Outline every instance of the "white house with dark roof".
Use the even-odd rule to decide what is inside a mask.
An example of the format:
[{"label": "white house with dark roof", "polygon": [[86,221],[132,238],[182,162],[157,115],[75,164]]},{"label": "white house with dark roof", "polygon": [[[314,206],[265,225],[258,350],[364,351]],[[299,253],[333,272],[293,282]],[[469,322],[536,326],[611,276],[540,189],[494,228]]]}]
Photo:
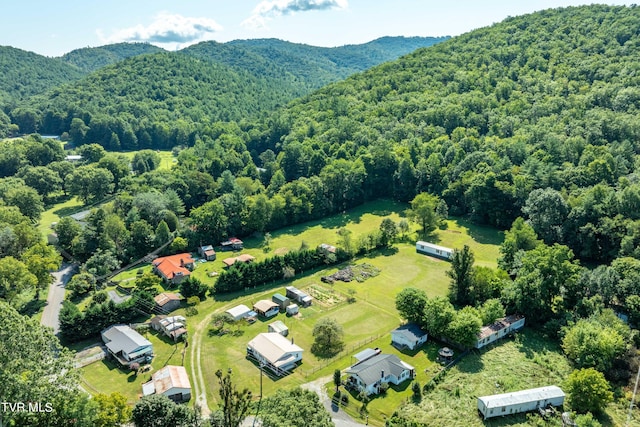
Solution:
[{"label": "white house with dark roof", "polygon": [[255,359],[262,364],[278,375],[282,375],[294,368],[298,362],[302,360],[303,349],[293,343],[293,341],[286,338],[280,334],[275,332],[267,332],[258,335],[247,344],[247,356]]},{"label": "white house with dark roof", "polygon": [[115,357],[122,365],[127,366],[132,363],[144,361],[147,358],[153,356],[153,348],[152,343],[143,337],[137,332],[126,325],[114,325],[101,332],[101,336],[109,353]]},{"label": "white house with dark roof", "polygon": [[531,389],[494,395],[478,397],[477,400],[478,410],[485,420],[488,418],[532,411],[550,406],[562,406],[565,398],[565,394],[558,386],[547,386]]},{"label": "white house with dark roof", "polygon": [[497,320],[497,321],[490,325],[484,326],[481,330],[478,336],[475,348],[479,349],[491,343],[501,339],[510,334],[522,328],[525,324],[525,317],[521,315],[515,314]]},{"label": "white house with dark roof", "polygon": [[380,393],[380,385],[384,383],[398,385],[405,381],[410,380],[415,376],[415,371],[414,367],[404,362],[394,355],[380,353],[352,366],[346,370],[347,377],[347,385],[355,388],[360,391],[364,391],[368,395]]},{"label": "white house with dark roof", "polygon": [[414,350],[426,342],[428,338],[427,332],[422,330],[417,324],[409,323],[410,324],[405,324],[397,328],[391,332],[391,341],[393,345],[400,349],[409,348],[407,349]]},{"label": "white house with dark roof", "polygon": [[182,366],[177,366],[169,365],[162,368],[153,374],[149,382],[142,384],[143,396],[154,394],[161,394],[176,402],[184,402],[190,400],[191,396],[191,387],[186,369]]}]

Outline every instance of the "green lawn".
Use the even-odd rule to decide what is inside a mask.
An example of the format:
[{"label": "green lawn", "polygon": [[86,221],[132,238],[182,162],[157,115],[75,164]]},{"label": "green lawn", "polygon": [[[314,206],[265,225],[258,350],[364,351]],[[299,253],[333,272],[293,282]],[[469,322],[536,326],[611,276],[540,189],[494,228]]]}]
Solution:
[{"label": "green lawn", "polygon": [[[151,362],[152,370],[136,375],[131,371],[120,368],[116,362],[108,360],[98,361],[81,369],[83,387],[92,394],[101,393],[109,394],[116,391],[125,395],[131,405],[135,404],[141,395],[143,383],[149,381],[152,373],[167,365],[183,365],[182,352],[184,348],[184,343],[175,344],[164,336],[153,330],[142,335],[153,344],[155,356]],[[185,357],[185,364],[189,358]]]},{"label": "green lawn", "polygon": [[[197,325],[206,320],[212,313],[223,311],[238,304],[251,305],[260,299],[270,299],[275,292],[284,293],[284,286],[290,284],[304,290],[312,286],[322,286],[324,290],[344,297],[344,301],[334,305],[323,305],[317,299],[311,307],[301,309],[301,317],[292,318],[281,314],[267,321],[259,321],[252,325],[241,322],[234,333],[221,336],[208,336],[208,326],[203,332],[200,348],[200,359],[209,406],[214,409],[218,400],[216,369],[233,368],[235,382],[239,388],[248,387],[257,397],[260,389],[260,369],[245,358],[247,343],[259,333],[267,331],[267,324],[275,320],[283,320],[290,330],[290,337],[305,350],[302,363],[289,376],[282,378],[263,377],[263,394],[268,395],[283,387],[292,387],[323,377],[330,377],[335,369],[344,369],[352,363],[354,354],[367,347],[377,347],[397,353],[402,359],[415,366],[419,373],[418,381],[425,382],[424,372],[433,364],[436,347],[429,345],[415,354],[401,354],[390,346],[390,331],[399,325],[401,320],[395,309],[395,296],[402,289],[410,286],[425,290],[430,297],[446,295],[449,279],[445,274],[450,266],[448,262],[419,254],[415,251],[415,229],[404,243],[397,243],[393,248],[351,261],[358,264],[368,262],[381,270],[379,275],[361,283],[355,282],[328,285],[321,282],[321,276],[333,273],[347,264],[299,274],[292,281],[269,284],[247,292],[209,297],[198,306],[199,314],[187,319],[191,339]],[[303,241],[312,248],[322,243],[338,244],[336,231],[343,226],[350,230],[354,239],[377,228],[386,216],[398,222],[407,206],[387,201],[377,201],[360,207],[352,211],[323,220],[306,223],[273,232],[272,250],[266,254],[261,248],[262,238],[249,238],[245,240],[245,250],[238,252],[219,252],[215,261],[198,263],[193,275],[211,286],[216,280],[208,273],[222,271],[222,258],[248,252],[259,260],[287,250],[298,249]],[[495,266],[502,234],[495,230],[471,225],[463,220],[447,221],[447,228],[434,233],[432,240],[442,245],[458,248],[466,243],[474,250],[477,265]],[[343,326],[345,334],[345,350],[334,359],[319,359],[311,353],[312,329],[317,321],[326,317],[334,318]],[[411,395],[410,384],[406,383],[400,390],[390,390],[385,398],[378,398],[370,403],[370,422],[375,423],[390,415],[397,406]],[[98,367],[99,375],[92,374],[93,365],[84,369],[84,378],[91,390],[108,376],[114,387],[119,383],[128,384],[126,372],[113,376],[107,366],[103,364]],[[135,276],[137,267],[114,278],[120,280]],[[350,304],[345,301],[348,294],[353,294],[356,301]],[[353,398],[349,406],[360,407]],[[190,351],[197,351],[194,345],[189,347]],[[136,382],[135,393],[140,389]],[[191,359],[189,353],[184,361]],[[130,391],[127,396],[136,396]],[[183,308],[175,313],[182,314]]]},{"label": "green lawn", "polygon": [[[173,155],[171,150],[157,150],[156,152],[160,155],[161,161],[160,165],[158,169],[163,170],[168,170],[172,168],[176,160]],[[132,160],[137,151],[124,151],[122,152],[114,152],[116,153],[125,155],[129,160]]]},{"label": "green lawn", "polygon": [[49,234],[53,231],[51,226],[53,222],[58,222],[62,216],[66,216],[81,211],[85,208],[81,201],[74,197],[66,201],[54,205],[42,213],[38,226],[38,229],[44,237],[46,239]]}]

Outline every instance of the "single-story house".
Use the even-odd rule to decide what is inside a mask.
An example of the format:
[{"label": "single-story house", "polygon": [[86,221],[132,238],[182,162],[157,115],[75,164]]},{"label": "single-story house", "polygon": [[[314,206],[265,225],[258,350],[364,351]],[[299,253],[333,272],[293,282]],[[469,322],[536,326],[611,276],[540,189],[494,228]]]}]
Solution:
[{"label": "single-story house", "polygon": [[379,353],[362,361],[352,366],[346,370],[347,377],[347,386],[355,388],[360,391],[364,391],[367,395],[378,394],[382,383],[391,383],[397,385],[405,381],[410,380],[415,376],[415,371],[414,367],[404,362],[394,355],[390,354]]},{"label": "single-story house", "polygon": [[483,327],[478,335],[477,341],[475,347],[478,349],[498,340],[523,327],[525,323],[525,317],[521,315],[515,314],[500,319],[490,325]]},{"label": "single-story house", "polygon": [[154,297],[155,304],[156,302],[156,307],[160,309],[163,313],[168,313],[175,310],[179,308],[181,304],[181,302],[184,298],[178,293],[167,292],[163,292]]},{"label": "single-story house", "polygon": [[203,246],[198,247],[198,254],[204,259],[208,261],[212,261],[216,259],[216,253],[212,245],[207,245]]},{"label": "single-story house", "polygon": [[281,311],[284,311],[288,305],[292,304],[291,303],[290,299],[279,293],[277,293],[272,296],[272,301],[278,305]]},{"label": "single-story house", "polygon": [[268,332],[274,332],[286,337],[288,335],[289,331],[287,326],[282,321],[278,320],[273,322],[268,325]]},{"label": "single-story house", "polygon": [[305,293],[292,286],[288,286],[285,288],[286,292],[286,296],[292,300],[294,300],[298,303],[304,307],[310,306],[312,303],[312,297]]},{"label": "single-story house", "polygon": [[324,243],[323,243],[319,245],[319,248],[324,250],[330,253],[334,253],[336,252],[336,248],[335,246]]},{"label": "single-story house", "polygon": [[401,326],[391,332],[391,341],[393,345],[401,349],[406,348],[413,350],[417,348],[426,342],[428,337],[427,332],[422,330],[419,326],[413,323],[409,323]]},{"label": "single-story house", "polygon": [[161,394],[178,403],[190,400],[191,396],[191,387],[186,369],[182,366],[177,366],[169,365],[162,368],[153,374],[150,381],[142,384],[143,396],[154,394]]},{"label": "single-story house", "polygon": [[66,155],[65,158],[65,160],[72,163],[76,163],[82,160],[84,156],[80,155]]},{"label": "single-story house", "polygon": [[541,408],[546,408],[549,406],[562,406],[564,402],[565,394],[558,386],[547,386],[538,388],[524,390],[508,393],[479,397],[477,398],[478,410],[485,420],[489,418],[531,411]]},{"label": "single-story house", "polygon": [[247,356],[255,359],[260,363],[278,375],[283,375],[295,367],[297,363],[302,360],[303,349],[278,333],[271,332],[261,333],[248,343],[247,348]]},{"label": "single-story house", "polygon": [[186,323],[185,317],[181,316],[172,316],[168,317],[164,315],[158,315],[151,319],[150,324],[153,329],[157,331],[162,332],[167,336],[176,341],[183,335],[187,334]]},{"label": "single-story house", "polygon": [[299,306],[296,304],[291,304],[286,307],[286,314],[292,316],[299,313]]},{"label": "single-story house", "polygon": [[195,262],[189,253],[181,253],[165,257],[159,257],[152,261],[154,271],[166,282],[178,284],[188,277],[195,266]]},{"label": "single-story house", "polygon": [[101,332],[101,336],[109,353],[123,366],[129,366],[130,363],[146,361],[153,357],[153,347],[151,342],[150,342],[133,329],[126,325],[114,325]]},{"label": "single-story house", "polygon": [[417,252],[445,259],[452,259],[454,250],[453,249],[437,245],[423,241],[418,241],[416,244],[416,248]]},{"label": "single-story house", "polygon": [[265,317],[273,317],[279,313],[279,308],[278,304],[274,303],[273,301],[267,300],[260,300],[253,305],[253,310],[259,314]]},{"label": "single-story house", "polygon": [[225,241],[221,242],[222,249],[225,250],[242,250],[243,248],[243,241],[235,237],[231,237]]},{"label": "single-story house", "polygon": [[245,305],[241,304],[241,305],[236,306],[225,311],[225,313],[229,315],[233,320],[238,321],[244,318],[249,316],[252,311],[250,308]]},{"label": "single-story house", "polygon": [[241,254],[241,255],[224,259],[223,262],[227,268],[235,264],[236,262],[245,263],[251,262],[255,260],[255,257],[252,256],[248,254]]}]

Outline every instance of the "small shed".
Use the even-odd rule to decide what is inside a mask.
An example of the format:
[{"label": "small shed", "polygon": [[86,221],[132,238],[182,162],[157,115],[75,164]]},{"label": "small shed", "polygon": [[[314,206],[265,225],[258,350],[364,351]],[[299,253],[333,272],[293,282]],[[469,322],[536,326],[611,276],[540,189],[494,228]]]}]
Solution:
[{"label": "small shed", "polygon": [[222,249],[225,250],[239,250],[243,249],[243,241],[235,237],[231,237],[225,241],[221,242]]},{"label": "small shed", "polygon": [[304,307],[310,306],[312,303],[312,299],[309,295],[302,291],[292,286],[288,286],[285,288],[286,292],[286,296],[292,300],[293,300],[300,304]]},{"label": "small shed", "polygon": [[299,306],[296,304],[291,304],[286,307],[286,314],[291,316],[295,315],[299,313]]},{"label": "small shed", "polygon": [[237,306],[225,311],[233,320],[237,321],[249,316],[252,310],[248,307],[245,305],[239,305]]},{"label": "small shed", "polygon": [[288,335],[289,331],[288,327],[282,321],[278,320],[273,322],[268,325],[268,332],[274,332],[286,337]]},{"label": "small shed", "polygon": [[323,243],[319,245],[319,248],[329,253],[336,253],[336,247],[332,245],[324,243]]},{"label": "small shed", "polygon": [[452,258],[454,250],[453,249],[437,245],[428,242],[422,241],[418,241],[416,244],[416,251],[424,254],[429,255],[448,260]]},{"label": "small shed", "polygon": [[260,300],[253,305],[253,310],[259,314],[267,318],[275,316],[279,313],[279,308],[278,304],[277,304],[272,301],[268,300]]},{"label": "small shed", "polygon": [[202,258],[208,261],[212,261],[216,259],[216,253],[212,245],[203,245],[205,246],[200,246],[198,249],[198,253],[201,257]]},{"label": "small shed", "polygon": [[391,341],[394,346],[401,349],[407,348],[413,350],[425,343],[427,340],[428,336],[427,332],[422,330],[419,326],[413,323],[402,325],[391,332]]},{"label": "small shed", "polygon": [[178,293],[166,292],[162,292],[154,297],[155,305],[164,313],[168,313],[173,311],[179,308],[183,299],[182,295]]},{"label": "small shed", "polygon": [[176,402],[184,402],[190,400],[191,396],[191,387],[186,370],[183,366],[175,366],[169,365],[162,368],[152,375],[152,380],[142,385],[143,395],[162,394],[166,396],[170,399]]},{"label": "small shed", "polygon": [[479,397],[477,400],[478,410],[485,420],[494,417],[532,411],[550,406],[562,406],[564,402],[565,394],[558,386],[547,386],[538,388],[524,390],[508,393]]},{"label": "small shed", "polygon": [[277,293],[272,296],[272,301],[278,305],[280,309],[280,310],[284,311],[291,303],[290,299],[279,293]]}]

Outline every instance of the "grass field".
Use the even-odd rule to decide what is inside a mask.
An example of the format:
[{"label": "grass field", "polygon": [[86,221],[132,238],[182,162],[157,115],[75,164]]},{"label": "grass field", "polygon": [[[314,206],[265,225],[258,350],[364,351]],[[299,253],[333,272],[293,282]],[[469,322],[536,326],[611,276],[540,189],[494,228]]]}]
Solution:
[{"label": "grass field", "polygon": [[[269,395],[279,388],[296,386],[319,378],[330,377],[335,369],[345,369],[353,362],[352,355],[367,347],[379,347],[385,351],[393,352],[417,369],[421,383],[426,380],[424,372],[434,363],[436,347],[430,344],[414,354],[402,354],[390,346],[390,331],[399,325],[400,319],[395,308],[395,296],[404,287],[414,287],[424,289],[430,297],[446,295],[449,280],[445,273],[451,265],[447,262],[416,253],[415,246],[416,235],[413,231],[406,242],[395,244],[394,248],[386,250],[352,261],[357,264],[368,263],[380,269],[380,274],[363,282],[337,283],[330,285],[321,283],[320,276],[333,273],[347,264],[298,274],[289,284],[304,290],[317,285],[320,291],[338,295],[339,304],[326,305],[317,300],[311,307],[301,309],[301,317],[286,317],[283,313],[267,321],[258,321],[251,325],[242,322],[233,327],[234,333],[218,336],[208,336],[208,325],[202,332],[201,346],[189,346],[190,351],[200,351],[200,361],[209,407],[214,408],[218,399],[216,370],[232,368],[238,388],[248,387],[257,397],[260,389],[260,369],[245,357],[247,343],[259,333],[267,331],[267,323],[281,319],[290,329],[290,337],[305,350],[302,364],[291,374],[283,378],[263,377],[263,395]],[[219,252],[216,261],[198,263],[193,275],[211,286],[216,279],[208,274],[222,270],[222,258],[248,253],[260,259],[300,247],[303,241],[312,249],[321,243],[338,244],[337,230],[343,226],[351,231],[354,239],[379,227],[381,220],[387,217],[399,221],[407,205],[386,201],[377,201],[328,219],[301,224],[273,232],[270,253],[262,250],[262,239],[258,237],[245,239],[245,250],[236,253]],[[436,232],[431,240],[442,245],[457,248],[467,243],[474,252],[477,265],[495,266],[502,235],[498,231],[471,225],[464,220],[447,221],[447,228]],[[270,299],[274,292],[284,293],[285,282],[277,282],[250,291],[208,298],[198,306],[199,314],[187,319],[190,341],[198,324],[206,322],[212,313],[223,311],[238,304],[251,305],[260,299]],[[344,329],[345,350],[333,359],[319,359],[310,352],[313,327],[318,320],[329,317],[336,319]],[[118,373],[112,382],[113,370],[103,363],[84,368],[84,379],[90,390],[103,388],[107,391],[119,384],[127,389],[127,396],[134,397],[140,388],[135,379],[129,383],[127,373]],[[385,397],[375,399],[369,404],[371,424],[380,424],[405,400],[411,397],[410,383],[406,383],[398,390],[390,390]],[[135,276],[137,268],[117,276],[116,281]],[[346,302],[346,295],[354,295],[355,303]],[[354,409],[359,403],[352,399],[350,404]],[[94,384],[113,384],[106,387]]]},{"label": "grass field", "polygon": [[81,211],[85,208],[81,201],[74,197],[66,201],[54,205],[42,213],[38,226],[38,229],[45,239],[52,231],[51,225],[59,221],[61,217],[66,216]]},{"label": "grass field", "polygon": [[[164,150],[166,151],[157,150],[156,152],[160,155],[161,161],[160,165],[158,169],[163,170],[168,170],[172,168],[176,160],[173,155],[171,150]],[[129,160],[132,160],[137,151],[125,151],[123,152],[114,152],[116,153],[125,155]]]}]

